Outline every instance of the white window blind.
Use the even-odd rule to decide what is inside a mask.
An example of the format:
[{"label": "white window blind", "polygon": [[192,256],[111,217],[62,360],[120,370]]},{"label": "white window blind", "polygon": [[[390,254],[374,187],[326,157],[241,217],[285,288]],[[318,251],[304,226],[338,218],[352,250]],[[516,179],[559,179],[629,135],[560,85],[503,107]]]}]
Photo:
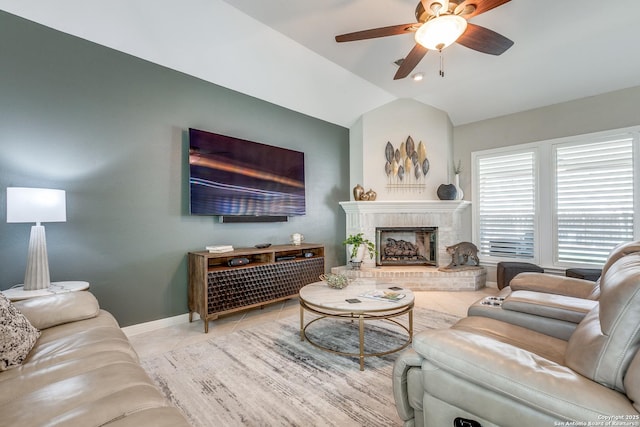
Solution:
[{"label": "white window blind", "polygon": [[557,263],[604,263],[608,254],[613,247],[621,242],[634,240],[633,155],[633,137],[624,135],[597,142],[556,146],[556,195],[555,224],[557,243]]},{"label": "white window blind", "polygon": [[535,214],[535,151],[527,151],[515,153],[477,157],[478,196],[477,200],[479,251],[483,256],[530,259],[534,258]]}]

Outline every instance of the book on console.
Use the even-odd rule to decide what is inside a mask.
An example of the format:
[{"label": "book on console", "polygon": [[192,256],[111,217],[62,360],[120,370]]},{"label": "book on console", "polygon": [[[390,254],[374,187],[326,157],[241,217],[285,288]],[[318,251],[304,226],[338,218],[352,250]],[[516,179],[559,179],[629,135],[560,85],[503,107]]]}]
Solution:
[{"label": "book on console", "polygon": [[384,301],[393,302],[399,301],[405,297],[405,294],[400,293],[388,290],[373,290],[364,293],[358,296],[375,299]]},{"label": "book on console", "polygon": [[207,250],[211,253],[219,253],[232,252],[234,249],[232,245],[218,245],[216,246],[206,246],[206,250]]}]

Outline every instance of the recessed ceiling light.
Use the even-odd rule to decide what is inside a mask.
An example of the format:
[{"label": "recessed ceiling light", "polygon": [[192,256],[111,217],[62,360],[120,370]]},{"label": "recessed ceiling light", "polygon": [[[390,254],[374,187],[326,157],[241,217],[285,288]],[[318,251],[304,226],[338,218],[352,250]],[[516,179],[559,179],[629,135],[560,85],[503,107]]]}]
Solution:
[{"label": "recessed ceiling light", "polygon": [[419,81],[423,80],[424,76],[424,73],[420,72],[412,75],[412,79],[415,81]]}]

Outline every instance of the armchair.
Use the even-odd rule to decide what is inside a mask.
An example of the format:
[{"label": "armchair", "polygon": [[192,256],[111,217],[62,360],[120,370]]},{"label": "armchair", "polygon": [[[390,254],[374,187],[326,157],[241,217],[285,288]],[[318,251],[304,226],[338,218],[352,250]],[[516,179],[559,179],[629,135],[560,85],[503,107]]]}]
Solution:
[{"label": "armchair", "polygon": [[531,427],[561,425],[604,425],[608,421],[621,421],[640,426],[640,357],[637,353],[640,346],[640,251],[616,258],[603,273],[600,282],[601,294],[598,302],[579,323],[567,341],[516,325],[487,317],[473,316],[462,319],[449,329],[423,331],[415,335],[412,349],[405,350],[395,362],[392,381],[397,410],[406,427],[439,427],[452,426],[456,418],[474,420],[484,427],[512,426]]}]

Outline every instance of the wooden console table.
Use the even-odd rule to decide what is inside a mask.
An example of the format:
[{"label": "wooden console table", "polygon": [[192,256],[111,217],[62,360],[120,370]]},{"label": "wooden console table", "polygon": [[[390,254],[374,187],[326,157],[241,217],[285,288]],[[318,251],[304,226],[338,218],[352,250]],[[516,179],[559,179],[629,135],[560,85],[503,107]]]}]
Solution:
[{"label": "wooden console table", "polygon": [[[300,289],[307,284],[318,281],[319,276],[324,273],[324,246],[316,244],[302,244],[300,245],[275,245],[264,249],[248,248],[238,249],[227,253],[191,252],[188,255],[189,284],[188,289],[189,321],[193,321],[193,313],[197,313],[204,322],[204,332],[208,333],[208,321],[217,319],[219,315],[256,307],[297,296]],[[229,266],[229,260],[243,258],[249,259],[249,264],[237,266]]]}]

